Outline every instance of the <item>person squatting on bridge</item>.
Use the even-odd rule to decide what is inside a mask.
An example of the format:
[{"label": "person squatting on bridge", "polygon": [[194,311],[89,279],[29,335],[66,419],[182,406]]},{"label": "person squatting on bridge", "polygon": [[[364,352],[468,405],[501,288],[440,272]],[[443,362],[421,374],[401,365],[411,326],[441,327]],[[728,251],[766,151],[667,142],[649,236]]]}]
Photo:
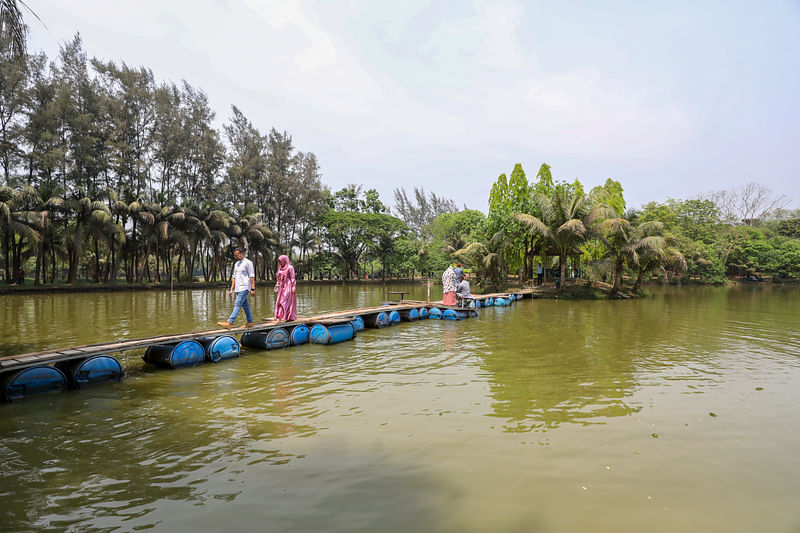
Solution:
[{"label": "person squatting on bridge", "polygon": [[278,269],[276,275],[276,284],[274,290],[277,294],[276,299],[275,319],[279,321],[289,321],[296,320],[297,316],[296,307],[296,282],[294,269],[286,255],[281,255],[278,259]]},{"label": "person squatting on bridge", "polygon": [[218,322],[218,325],[229,330],[243,307],[247,322],[245,327],[250,327],[254,325],[253,318],[248,299],[249,294],[255,295],[255,280],[253,263],[248,259],[246,259],[242,249],[236,248],[234,251],[234,257],[237,261],[234,266],[230,288],[228,292],[228,297],[233,297],[234,291],[236,295],[233,310],[227,321]]},{"label": "person squatting on bridge", "polygon": [[461,280],[458,284],[456,294],[458,301],[459,306],[464,307],[474,307],[475,305],[471,292],[469,283],[467,280],[467,274],[462,272]]}]

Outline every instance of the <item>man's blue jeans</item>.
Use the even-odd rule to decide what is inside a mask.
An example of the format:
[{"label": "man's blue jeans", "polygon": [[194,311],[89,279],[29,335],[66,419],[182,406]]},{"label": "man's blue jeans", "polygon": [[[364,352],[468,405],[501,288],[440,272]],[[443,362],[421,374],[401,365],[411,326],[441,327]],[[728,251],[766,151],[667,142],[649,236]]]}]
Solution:
[{"label": "man's blue jeans", "polygon": [[249,305],[248,296],[249,291],[247,290],[236,293],[236,296],[232,313],[228,320],[232,325],[242,308],[244,309],[247,322],[253,322],[252,312]]}]

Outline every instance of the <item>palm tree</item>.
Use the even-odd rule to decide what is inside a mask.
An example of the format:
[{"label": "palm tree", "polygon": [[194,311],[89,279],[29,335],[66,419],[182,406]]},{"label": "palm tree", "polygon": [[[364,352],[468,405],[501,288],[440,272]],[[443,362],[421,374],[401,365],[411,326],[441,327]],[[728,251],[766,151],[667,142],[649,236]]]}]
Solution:
[{"label": "palm tree", "polygon": [[639,291],[644,275],[660,269],[664,276],[664,285],[668,284],[669,278],[667,270],[684,271],[687,269],[687,263],[683,255],[675,246],[675,241],[670,237],[665,237],[665,241],[666,247],[658,254],[645,253],[640,255],[639,260],[639,266],[637,270],[637,277],[633,289],[635,293]]},{"label": "palm tree", "polygon": [[41,236],[37,228],[39,214],[35,209],[40,200],[34,189],[28,186],[17,189],[13,189],[9,187],[0,187],[0,228],[3,234],[3,253],[5,262],[6,278],[9,282],[22,265],[22,252],[25,241],[30,245],[39,243]]},{"label": "palm tree", "polygon": [[[170,233],[174,226],[181,224],[185,218],[185,213],[181,208],[174,206],[161,206],[156,203],[147,203],[139,214],[140,218],[145,224],[145,238],[146,246],[144,264],[149,275],[149,255],[153,251],[155,259],[155,273],[154,282],[161,283],[160,270],[161,259],[163,254],[171,273],[172,259],[171,252],[173,243],[169,242]],[[166,246],[166,250],[162,249],[162,243]]]},{"label": "palm tree", "polygon": [[[254,268],[257,273],[261,272],[260,278],[266,278],[267,265],[271,264],[273,260],[273,250],[279,244],[275,234],[264,222],[264,216],[260,213],[254,213],[241,217],[235,224],[240,230],[236,236],[241,243],[243,247],[251,253],[254,264]],[[259,261],[259,256],[263,256],[263,261]]]},{"label": "palm tree", "polygon": [[637,279],[636,290],[640,287],[642,275],[647,271],[666,261],[668,242],[662,234],[663,224],[657,221],[649,221],[634,226],[630,219],[635,218],[634,214],[629,213],[623,216],[612,217],[601,220],[593,227],[593,233],[605,246],[613,263],[614,283],[608,296],[615,296],[621,288],[622,275],[626,265],[630,268],[637,270],[639,279]]},{"label": "palm tree", "polygon": [[24,22],[20,6],[24,7],[30,11],[30,8],[21,0],[0,0],[0,30],[5,34],[9,35],[13,52],[16,57],[24,59],[26,47],[26,37],[27,29]]},{"label": "palm tree", "polygon": [[[184,262],[188,281],[192,282],[199,246],[202,241],[211,237],[211,231],[208,225],[203,218],[203,210],[192,205],[184,206],[185,217],[180,226],[180,230],[185,237],[185,241],[181,241],[181,255],[185,254],[185,258]],[[180,258],[179,256],[178,267],[178,271],[180,271]]]},{"label": "palm tree", "polygon": [[210,235],[207,239],[207,243],[211,258],[211,263],[203,263],[204,276],[206,280],[216,281],[217,273],[222,271],[222,248],[227,239],[227,232],[233,220],[224,211],[218,210],[211,210],[204,214],[203,219],[210,231]]},{"label": "palm tree", "polygon": [[55,187],[40,186],[38,194],[40,203],[37,209],[39,213],[39,225],[41,236],[37,253],[34,281],[35,286],[40,283],[40,279],[46,283],[46,264],[48,251],[53,259],[52,282],[55,280],[55,255],[60,235],[60,226],[53,223],[53,212],[63,207],[64,199],[57,192]]},{"label": "palm tree", "polygon": [[591,210],[587,199],[583,193],[569,191],[563,188],[557,188],[550,197],[538,192],[533,193],[532,198],[542,215],[541,219],[529,214],[522,213],[514,215],[515,219],[524,225],[533,237],[541,236],[556,252],[560,261],[560,288],[565,286],[567,257],[586,239],[588,232],[587,224],[592,217],[589,217]]},{"label": "palm tree", "polygon": [[299,248],[300,252],[299,263],[298,268],[300,271],[301,276],[306,269],[305,265],[308,254],[320,243],[319,235],[315,232],[314,227],[310,224],[304,224],[298,231],[291,243],[291,246]]},{"label": "palm tree", "polygon": [[505,252],[510,244],[508,238],[502,230],[495,233],[489,241],[484,243],[478,241],[470,243],[453,253],[454,257],[471,266],[477,267],[478,281],[489,280],[489,285],[495,289],[499,289],[502,284]]},{"label": "palm tree", "polygon": [[[81,196],[69,199],[64,203],[73,221],[67,227],[64,235],[69,263],[68,270],[67,283],[76,283],[79,265],[87,238],[89,235],[97,241],[107,241],[110,229],[109,224],[113,222],[109,208],[101,201],[92,199],[87,196]],[[96,271],[99,267],[99,261],[96,256]]]}]

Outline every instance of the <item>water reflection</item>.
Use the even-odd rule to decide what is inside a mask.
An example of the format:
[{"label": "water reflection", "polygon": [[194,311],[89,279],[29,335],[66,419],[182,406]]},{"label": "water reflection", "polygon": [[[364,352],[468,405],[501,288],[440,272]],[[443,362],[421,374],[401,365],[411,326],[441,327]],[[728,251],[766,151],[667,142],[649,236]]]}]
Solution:
[{"label": "water reflection", "polygon": [[505,429],[512,432],[541,431],[555,428],[564,423],[601,423],[603,418],[628,415],[641,409],[627,401],[635,385],[635,363],[629,352],[617,350],[607,344],[609,315],[599,306],[561,302],[564,313],[556,313],[552,303],[536,302],[536,310],[531,303],[522,303],[516,308],[493,310],[504,314],[500,331],[488,317],[481,324],[490,331],[489,350],[481,367],[487,372],[494,401],[493,415],[507,420]]},{"label": "water reflection", "polygon": [[[6,500],[0,518],[10,531],[162,528],[170,530],[250,528],[267,522],[272,530],[376,531],[529,530],[532,524],[547,524],[529,501],[543,501],[562,509],[574,508],[586,469],[626,466],[625,475],[606,484],[607,493],[633,486],[622,498],[593,493],[612,516],[631,508],[631,494],[669,476],[677,464],[668,449],[677,449],[684,468],[710,484],[722,474],[708,465],[712,457],[728,473],[741,472],[741,450],[730,437],[753,424],[748,412],[761,409],[784,421],[793,408],[771,388],[789,387],[800,363],[796,325],[800,310],[800,290],[756,293],[749,289],[663,291],[638,301],[606,302],[524,301],[507,308],[486,308],[478,319],[458,322],[428,321],[363,332],[352,342],[331,346],[312,345],[269,352],[246,350],[240,359],[178,371],[145,369],[120,383],[0,406],[0,495]],[[180,294],[126,293],[103,296],[89,294],[15,301],[2,317],[20,316],[33,344],[52,342],[37,323],[58,323],[65,337],[97,334],[98,323],[120,335],[149,336],[167,329],[190,329],[231,305],[218,291],[187,291]],[[379,304],[385,295],[381,286],[307,286],[298,300],[303,313]],[[659,424],[684,428],[684,418],[671,414],[673,405],[698,410],[721,429],[706,429],[702,441],[666,435],[648,449],[653,429],[637,426],[639,417],[654,416],[654,405],[661,407]],[[771,429],[762,421],[742,439],[756,450],[766,440],[778,448],[799,442],[794,428]],[[700,400],[711,397],[741,413],[746,423],[732,423],[728,412],[712,420]],[[790,493],[793,476],[765,497],[762,485],[746,494],[762,502]],[[257,317],[270,315],[267,293],[258,295]],[[753,479],[762,479],[761,454],[750,456]],[[685,479],[676,479],[675,502],[686,490]],[[413,298],[424,298],[425,285],[409,287]],[[753,374],[767,390],[754,393]],[[633,448],[650,452],[650,457],[632,456]],[[520,434],[547,432],[541,440]],[[694,461],[685,450],[705,452]],[[798,460],[784,457],[788,472]],[[97,324],[84,324],[88,315],[97,316]],[[715,521],[730,525],[719,512]],[[745,402],[740,383],[750,391]],[[6,321],[4,335],[15,327]]]}]

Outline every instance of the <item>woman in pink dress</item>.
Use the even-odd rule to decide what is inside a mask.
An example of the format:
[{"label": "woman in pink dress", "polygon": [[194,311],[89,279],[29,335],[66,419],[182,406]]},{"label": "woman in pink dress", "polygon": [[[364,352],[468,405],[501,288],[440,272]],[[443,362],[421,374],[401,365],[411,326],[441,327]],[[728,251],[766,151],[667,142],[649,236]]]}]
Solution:
[{"label": "woman in pink dress", "polygon": [[276,275],[276,279],[275,292],[277,293],[276,300],[275,318],[279,321],[289,321],[296,320],[297,316],[296,309],[296,282],[294,269],[286,255],[281,255],[278,259],[278,269]]}]

